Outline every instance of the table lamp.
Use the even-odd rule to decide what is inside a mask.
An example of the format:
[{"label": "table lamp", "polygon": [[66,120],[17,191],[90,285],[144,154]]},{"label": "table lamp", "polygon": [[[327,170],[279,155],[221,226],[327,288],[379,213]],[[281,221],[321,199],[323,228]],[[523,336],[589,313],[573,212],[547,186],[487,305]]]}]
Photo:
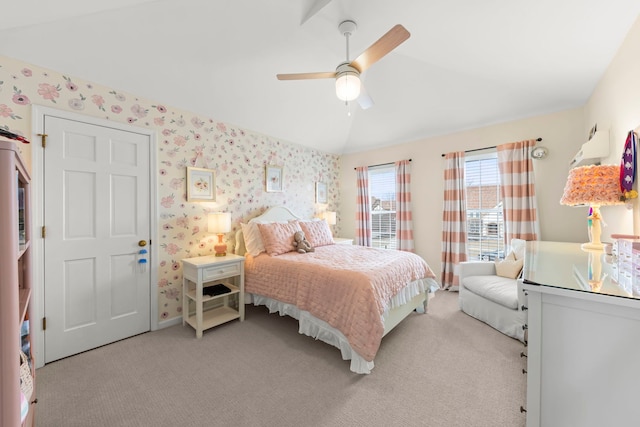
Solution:
[{"label": "table lamp", "polygon": [[323,217],[329,225],[336,225],[337,222],[336,213],[335,211],[325,211],[323,215]]},{"label": "table lamp", "polygon": [[604,244],[600,241],[601,231],[601,219],[600,206],[609,205],[617,205],[625,203],[621,198],[622,194],[619,181],[620,173],[619,165],[589,165],[574,168],[570,170],[569,174],[560,203],[569,206],[590,206],[588,218],[588,229],[590,241],[581,245],[582,249],[602,251]]},{"label": "table lamp", "polygon": [[222,256],[226,256],[227,245],[223,241],[223,235],[231,230],[231,217],[230,213],[222,212],[212,213],[208,215],[208,232],[217,234],[218,238],[218,242],[214,247],[216,257]]}]

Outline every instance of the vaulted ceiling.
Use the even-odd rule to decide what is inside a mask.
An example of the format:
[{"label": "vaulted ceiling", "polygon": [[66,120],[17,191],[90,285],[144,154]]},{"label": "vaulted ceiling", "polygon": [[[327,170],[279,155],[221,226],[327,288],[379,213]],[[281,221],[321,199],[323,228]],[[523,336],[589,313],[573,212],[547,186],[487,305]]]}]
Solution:
[{"label": "vaulted ceiling", "polygon": [[[10,0],[0,27],[0,54],[65,73],[291,142],[334,153],[346,153],[422,139],[431,136],[577,107],[584,104],[640,13],[640,2],[636,0],[385,0],[57,0]],[[375,105],[363,111],[355,101],[346,105],[336,98],[333,79],[278,81],[276,73],[332,71],[346,59],[345,38],[336,27],[346,18],[356,21],[358,28],[350,38],[351,60],[396,24],[402,24],[412,36],[362,74],[363,84]]]}]

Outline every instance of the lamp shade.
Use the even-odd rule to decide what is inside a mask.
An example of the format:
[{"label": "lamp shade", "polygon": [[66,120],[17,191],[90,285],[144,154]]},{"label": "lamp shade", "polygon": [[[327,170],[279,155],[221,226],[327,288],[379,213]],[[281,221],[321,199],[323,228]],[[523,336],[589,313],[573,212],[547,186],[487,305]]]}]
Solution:
[{"label": "lamp shade", "polygon": [[573,206],[587,205],[588,206],[599,206],[623,204],[621,200],[622,193],[620,189],[619,178],[620,170],[619,166],[613,165],[589,165],[574,168],[570,170],[569,174],[560,203],[564,205]]},{"label": "lamp shade", "polygon": [[351,101],[355,99],[359,96],[361,88],[361,82],[358,75],[354,72],[347,71],[342,73],[336,80],[336,95],[340,100],[345,101]]},{"label": "lamp shade", "polygon": [[329,225],[336,225],[337,221],[336,216],[336,212],[332,211],[326,211],[324,214],[324,218]]},{"label": "lamp shade", "polygon": [[217,213],[212,213],[208,215],[208,231],[211,233],[228,233],[231,229],[231,217],[230,213],[224,212]]}]

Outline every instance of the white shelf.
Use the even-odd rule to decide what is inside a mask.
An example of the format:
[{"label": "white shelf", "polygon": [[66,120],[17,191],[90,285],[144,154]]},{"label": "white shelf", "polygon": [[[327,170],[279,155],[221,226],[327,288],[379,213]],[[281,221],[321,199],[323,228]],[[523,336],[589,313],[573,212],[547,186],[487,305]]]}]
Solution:
[{"label": "white shelf", "polygon": [[[208,310],[203,312],[203,316],[202,329],[205,330],[219,325],[226,322],[240,318],[240,313],[232,308],[224,306]],[[187,323],[191,325],[192,327],[197,329],[197,320],[195,315],[187,317]]]},{"label": "white shelf", "polygon": [[[236,286],[226,282],[218,282],[229,288],[231,291],[226,293],[212,296],[203,295],[202,300],[203,303],[224,297],[229,297],[227,296],[238,294],[241,290]],[[193,290],[189,290],[186,294],[187,297],[196,302],[196,291],[194,288]],[[219,283],[210,282],[202,286],[204,290],[205,289],[210,286],[212,286]]]}]

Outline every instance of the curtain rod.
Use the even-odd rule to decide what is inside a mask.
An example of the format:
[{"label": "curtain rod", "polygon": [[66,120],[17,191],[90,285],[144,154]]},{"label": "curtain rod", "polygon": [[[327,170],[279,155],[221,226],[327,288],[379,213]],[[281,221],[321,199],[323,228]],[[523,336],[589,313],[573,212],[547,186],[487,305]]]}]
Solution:
[{"label": "curtain rod", "polygon": [[[391,165],[395,163],[394,162],[391,162],[387,163],[373,165],[369,165],[368,168],[376,167],[381,166]],[[411,162],[413,160],[411,159],[407,159]],[[358,169],[354,167],[354,170]]]},{"label": "curtain rod", "polygon": [[[463,152],[467,153],[484,150],[489,149],[493,149],[497,147],[498,146],[490,146],[488,147],[480,148],[476,149],[466,150]],[[540,137],[535,140],[539,142],[542,141],[542,138]],[[445,157],[446,154],[443,154],[440,156]]]}]

